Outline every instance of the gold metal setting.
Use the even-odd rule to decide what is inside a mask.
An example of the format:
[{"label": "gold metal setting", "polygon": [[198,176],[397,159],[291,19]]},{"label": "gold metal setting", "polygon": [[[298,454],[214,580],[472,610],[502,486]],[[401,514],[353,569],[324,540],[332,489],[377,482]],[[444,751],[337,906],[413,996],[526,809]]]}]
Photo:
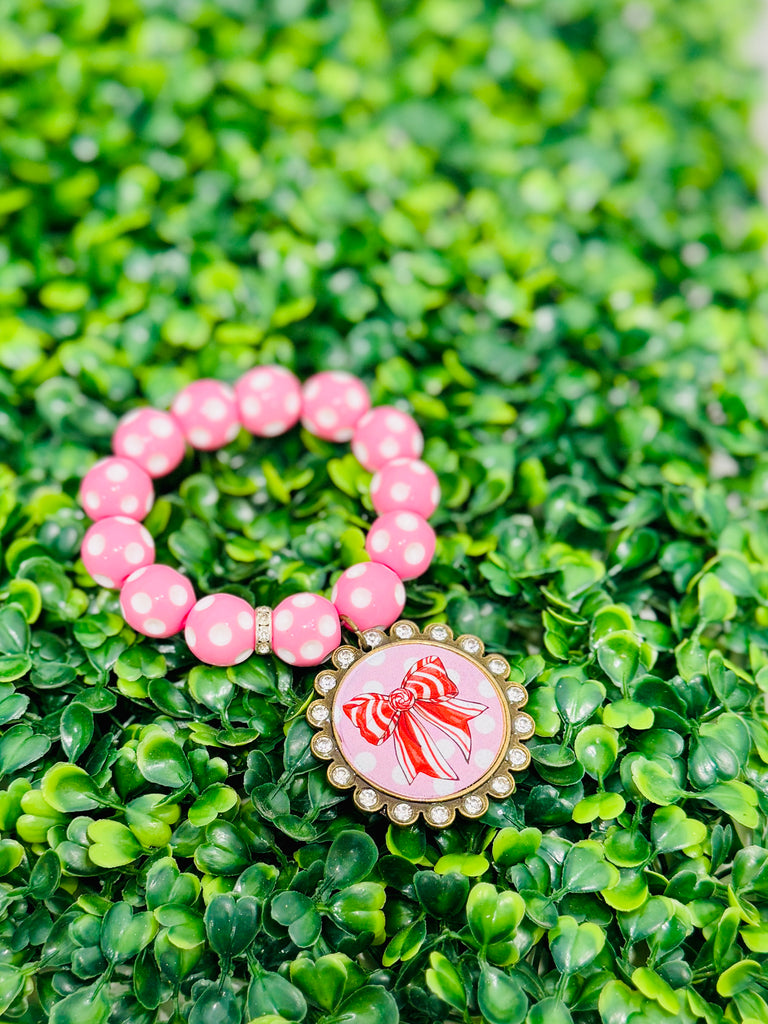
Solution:
[{"label": "gold metal setting", "polygon": [[269,654],[271,651],[271,625],[272,609],[268,606],[258,606],[255,611],[256,612],[255,641],[255,649],[257,654]]}]

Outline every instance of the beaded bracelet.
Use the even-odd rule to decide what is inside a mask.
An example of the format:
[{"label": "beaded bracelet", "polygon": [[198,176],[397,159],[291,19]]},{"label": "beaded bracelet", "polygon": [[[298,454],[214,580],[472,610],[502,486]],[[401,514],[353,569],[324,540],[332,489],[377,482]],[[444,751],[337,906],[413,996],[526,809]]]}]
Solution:
[{"label": "beaded bracelet", "polygon": [[[319,673],[314,687],[322,698],[308,707],[308,720],[319,731],[312,743],[316,756],[330,760],[329,779],[340,788],[354,786],[357,804],[368,811],[386,807],[393,820],[406,824],[422,813],[434,826],[448,825],[457,809],[475,818],[487,810],[487,794],[503,798],[515,788],[510,772],[525,767],[530,757],[520,741],[533,733],[533,721],[519,710],[527,698],[521,682],[510,680],[510,665],[500,657],[484,657],[482,642],[474,636],[454,638],[448,626],[433,623],[423,634],[409,621],[396,622],[405,605],[404,582],[426,572],[435,552],[435,533],[427,521],[439,504],[440,490],[436,475],[421,459],[424,438],[413,417],[391,406],[372,408],[366,386],[344,371],[323,371],[301,384],[291,372],[277,365],[252,368],[232,386],[212,379],[197,380],[176,395],[168,412],[147,407],[130,412],[120,421],[112,439],[113,456],[100,460],[86,474],[79,489],[82,506],[93,522],[84,536],[81,553],[85,568],[99,585],[119,589],[121,610],[128,625],[142,635],[164,639],[183,630],[189,650],[207,665],[234,666],[256,653],[271,653],[293,666],[318,666],[332,655],[335,669]],[[155,563],[154,541],[142,522],[155,500],[152,480],[172,472],[182,462],[187,446],[210,452],[232,441],[243,428],[257,437],[274,438],[300,422],[309,433],[331,442],[350,442],[354,456],[372,474],[371,499],[377,514],[364,542],[370,561],[356,563],[340,574],[329,598],[308,592],[292,594],[271,610],[225,592],[197,599],[189,579],[171,567]],[[342,624],[358,635],[360,647],[340,646]]]}]

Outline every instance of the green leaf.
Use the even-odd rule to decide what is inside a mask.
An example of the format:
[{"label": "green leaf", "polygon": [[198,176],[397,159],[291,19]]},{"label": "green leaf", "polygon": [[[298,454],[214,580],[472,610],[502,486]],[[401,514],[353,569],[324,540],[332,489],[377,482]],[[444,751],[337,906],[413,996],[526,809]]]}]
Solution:
[{"label": "green leaf", "polygon": [[606,938],[604,931],[597,925],[591,922],[579,924],[573,917],[563,916],[558,918],[558,923],[549,933],[550,951],[558,970],[567,975],[575,974],[583,970],[596,958],[603,948]]},{"label": "green leaf", "polygon": [[63,710],[60,722],[60,734],[63,750],[70,761],[77,761],[87,748],[93,735],[93,713],[88,707],[80,703],[73,703]]},{"label": "green leaf", "polygon": [[577,735],[574,746],[576,756],[587,773],[601,782],[612,768],[618,755],[618,735],[615,730],[602,725],[592,725],[584,728]]},{"label": "green leaf", "polygon": [[136,753],[136,762],[140,772],[148,782],[167,788],[175,789],[184,787],[191,782],[192,776],[188,760],[180,746],[171,738],[161,733],[154,732],[140,740]]},{"label": "green leaf", "polygon": [[440,875],[433,871],[420,871],[413,874],[413,885],[420,903],[432,915],[439,918],[450,918],[464,909],[469,891],[469,881],[466,875],[455,872]]},{"label": "green leaf", "polygon": [[87,834],[91,844],[88,849],[88,854],[93,863],[100,867],[109,868],[119,867],[131,863],[141,854],[142,848],[128,828],[119,822],[112,820],[101,820],[90,823],[87,828]]},{"label": "green leaf", "polygon": [[426,971],[425,977],[428,988],[436,996],[463,1014],[467,1005],[465,989],[459,973],[450,961],[440,952],[435,951],[430,954],[429,960],[430,966]]},{"label": "green leaf", "polygon": [[575,893],[594,892],[610,888],[618,883],[620,875],[616,868],[604,860],[604,850],[599,843],[587,840],[572,846],[566,855],[562,870],[562,886],[566,891]]},{"label": "green leaf", "polygon": [[525,1019],[528,1007],[528,1000],[519,981],[515,978],[485,963],[481,969],[477,995],[479,1009],[489,1024],[521,1024]]},{"label": "green leaf", "polygon": [[258,902],[252,896],[241,896],[237,898],[230,894],[215,896],[209,903],[205,912],[205,927],[210,945],[219,957],[228,959],[242,954],[253,941],[257,928],[259,917]]},{"label": "green leaf", "polygon": [[157,923],[151,912],[134,913],[132,907],[126,902],[120,901],[113,904],[106,912],[102,921],[100,937],[100,945],[106,959],[112,963],[121,963],[133,958],[151,942],[157,932]]},{"label": "green leaf", "polygon": [[0,774],[11,774],[41,759],[51,746],[51,741],[47,736],[35,734],[29,726],[20,724],[9,729],[0,739]]},{"label": "green leaf", "polygon": [[525,902],[519,894],[511,891],[498,892],[495,886],[488,883],[478,883],[471,888],[467,904],[467,920],[474,938],[483,946],[510,939],[522,920],[525,913]]},{"label": "green leaf", "polygon": [[626,630],[617,630],[601,638],[596,647],[597,658],[600,666],[612,682],[626,693],[628,685],[634,678],[638,671],[640,664],[640,643],[634,634]]},{"label": "green leaf", "polygon": [[632,781],[645,799],[652,803],[663,806],[675,803],[682,798],[683,792],[669,772],[661,765],[653,762],[644,757],[639,757],[632,763],[631,770]]},{"label": "green leaf", "polygon": [[376,844],[365,832],[347,830],[338,834],[331,845],[325,865],[325,879],[336,890],[363,880],[368,876],[376,862],[378,855]]},{"label": "green leaf", "polygon": [[84,769],[72,764],[60,763],[50,768],[43,777],[41,791],[48,804],[53,808],[64,813],[78,813],[96,808],[103,802],[100,794],[92,779]]},{"label": "green leaf", "polygon": [[687,817],[684,811],[678,807],[669,806],[658,808],[653,815],[651,825],[651,838],[657,853],[667,853],[696,846],[704,842],[707,835],[706,827],[702,822]]}]

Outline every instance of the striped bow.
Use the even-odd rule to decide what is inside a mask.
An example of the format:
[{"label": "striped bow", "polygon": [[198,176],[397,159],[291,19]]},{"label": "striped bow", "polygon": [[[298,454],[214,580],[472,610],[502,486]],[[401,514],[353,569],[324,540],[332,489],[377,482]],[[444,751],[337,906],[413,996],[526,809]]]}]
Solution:
[{"label": "striped bow", "polygon": [[468,762],[471,750],[471,739],[468,722],[488,709],[486,705],[458,699],[458,688],[449,678],[441,659],[436,656],[428,656],[415,663],[408,671],[399,687],[387,695],[372,692],[358,696],[343,705],[343,710],[369,743],[379,745],[392,735],[397,760],[408,782],[412,783],[419,772],[437,779],[456,780],[458,776],[438,748],[435,741],[424,727],[424,723],[434,726],[455,742]]}]

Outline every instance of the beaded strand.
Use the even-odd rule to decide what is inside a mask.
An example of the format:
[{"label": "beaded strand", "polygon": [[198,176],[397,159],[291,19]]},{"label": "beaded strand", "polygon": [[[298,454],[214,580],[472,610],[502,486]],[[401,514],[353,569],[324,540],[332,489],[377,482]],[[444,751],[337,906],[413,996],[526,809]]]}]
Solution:
[{"label": "beaded strand", "polygon": [[[119,590],[122,614],[130,627],[146,636],[164,638],[183,631],[190,650],[201,662],[222,667],[241,663],[253,653],[273,652],[289,665],[306,666],[321,664],[341,642],[341,623],[358,632],[391,626],[405,605],[404,580],[414,579],[427,571],[435,551],[435,533],[427,521],[439,504],[440,488],[436,475],[420,458],[424,447],[421,431],[411,416],[389,405],[372,408],[368,391],[360,379],[344,371],[322,371],[301,384],[292,372],[280,366],[261,366],[248,371],[232,386],[210,378],[193,382],[175,396],[169,412],[147,407],[129,412],[119,423],[111,440],[114,455],[100,460],[85,474],[80,487],[80,503],[93,522],[85,534],[80,554],[86,569],[98,585]],[[153,480],[172,472],[182,462],[187,446],[210,452],[232,441],[243,427],[254,436],[272,439],[299,423],[311,434],[329,441],[348,442],[361,465],[373,473],[370,497],[377,514],[364,543],[371,561],[353,564],[337,578],[329,599],[309,591],[288,596],[272,610],[264,605],[254,609],[245,599],[221,592],[197,599],[189,579],[172,567],[156,563],[154,540],[142,522],[154,503]]]}]

